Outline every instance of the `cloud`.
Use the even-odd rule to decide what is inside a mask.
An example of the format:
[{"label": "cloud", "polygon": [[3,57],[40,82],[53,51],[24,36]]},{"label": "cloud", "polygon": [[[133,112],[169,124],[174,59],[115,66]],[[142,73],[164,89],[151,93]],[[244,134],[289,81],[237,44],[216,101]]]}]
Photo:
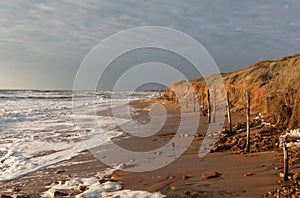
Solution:
[{"label": "cloud", "polygon": [[[46,71],[48,67],[53,67],[53,60],[59,60],[64,64],[64,68],[75,69],[80,63],[79,59],[84,57],[86,53],[102,40],[108,36],[123,30],[134,27],[149,25],[165,26],[177,29],[191,35],[204,45],[217,61],[222,71],[229,71],[255,62],[259,59],[265,59],[277,58],[299,51],[300,26],[298,23],[300,4],[298,0],[271,0],[254,1],[224,0],[216,1],[206,0],[200,1],[196,0],[184,1],[179,0],[169,1],[152,0],[154,1],[124,0],[109,1],[101,0],[89,0],[85,1],[77,0],[45,1],[0,1],[0,69],[7,66],[3,62],[10,62],[16,65],[21,65],[24,61],[30,63],[26,66],[29,72],[37,64]],[[55,61],[56,67],[61,67],[59,63]],[[79,62],[68,61],[74,59]],[[70,81],[72,77],[65,77]]]}]

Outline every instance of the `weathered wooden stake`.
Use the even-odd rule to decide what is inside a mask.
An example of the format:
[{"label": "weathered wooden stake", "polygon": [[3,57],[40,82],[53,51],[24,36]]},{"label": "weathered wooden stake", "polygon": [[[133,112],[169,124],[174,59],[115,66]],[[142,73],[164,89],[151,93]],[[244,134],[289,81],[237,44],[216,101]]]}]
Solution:
[{"label": "weathered wooden stake", "polygon": [[211,116],[210,107],[211,109],[210,104],[210,93],[208,88],[207,93],[207,100],[208,106],[207,104],[208,112],[208,121],[210,124],[211,120]]},{"label": "weathered wooden stake", "polygon": [[231,116],[231,112],[230,109],[231,108],[230,104],[231,106],[230,101],[229,94],[227,91],[227,114],[229,129],[230,133],[232,133],[232,129]]},{"label": "weathered wooden stake", "polygon": [[250,93],[248,92],[246,92],[247,106],[247,136],[246,149],[247,154],[250,150]]},{"label": "weathered wooden stake", "polygon": [[201,107],[202,105],[201,112],[202,110],[202,115],[204,115],[204,94],[202,90],[201,98],[202,96],[201,101],[202,99],[202,104]]},{"label": "weathered wooden stake", "polygon": [[158,88],[159,99],[160,97],[160,100],[162,96],[161,93],[161,88]]},{"label": "weathered wooden stake", "polygon": [[211,122],[215,123],[216,111],[216,89],[214,86],[214,92],[213,105],[213,121]]},{"label": "weathered wooden stake", "polygon": [[193,91],[193,100],[194,108],[194,112],[196,112],[196,102],[195,93]]},{"label": "weathered wooden stake", "polygon": [[286,143],[284,140],[283,144],[284,160],[284,181],[288,181],[288,149],[286,145]]},{"label": "weathered wooden stake", "polygon": [[188,94],[186,97],[186,108],[188,108]]}]

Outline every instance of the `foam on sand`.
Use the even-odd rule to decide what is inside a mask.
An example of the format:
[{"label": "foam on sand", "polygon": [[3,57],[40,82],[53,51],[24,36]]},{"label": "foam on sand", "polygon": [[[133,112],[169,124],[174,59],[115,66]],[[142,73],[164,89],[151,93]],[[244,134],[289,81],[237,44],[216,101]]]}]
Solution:
[{"label": "foam on sand", "polygon": [[133,197],[146,198],[161,198],[166,197],[159,192],[149,193],[151,192],[144,191],[126,190],[122,190],[123,186],[120,182],[105,181],[107,182],[101,183],[99,182],[99,178],[93,177],[90,178],[76,178],[68,180],[64,183],[60,182],[58,184],[51,186],[49,190],[45,192],[42,196],[45,197],[54,197],[56,193],[62,191],[71,194],[77,191],[78,193],[78,189],[87,189],[82,192],[76,195],[76,198],[89,198],[100,197],[98,198],[105,197],[114,197],[129,198]]},{"label": "foam on sand", "polygon": [[282,143],[282,141],[288,137],[288,136],[294,139],[294,141],[287,143],[287,147],[290,147],[295,149],[299,149],[300,147],[300,129],[295,129],[287,131],[285,135],[280,136],[280,143]]}]

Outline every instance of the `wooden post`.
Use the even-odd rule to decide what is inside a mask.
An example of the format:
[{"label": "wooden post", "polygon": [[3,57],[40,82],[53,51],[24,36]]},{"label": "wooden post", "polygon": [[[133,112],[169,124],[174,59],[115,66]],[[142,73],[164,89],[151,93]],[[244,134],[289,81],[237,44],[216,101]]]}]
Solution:
[{"label": "wooden post", "polygon": [[160,100],[162,96],[161,93],[161,88],[158,88],[159,99],[160,97]]},{"label": "wooden post", "polygon": [[188,94],[186,97],[186,108],[188,108]]},{"label": "wooden post", "polygon": [[230,104],[231,106],[230,101],[229,94],[227,91],[227,114],[228,120],[229,130],[231,134],[232,132],[232,128],[231,117],[230,107],[231,108]]},{"label": "wooden post", "polygon": [[193,100],[194,108],[194,112],[196,112],[196,102],[195,93],[193,91]]},{"label": "wooden post", "polygon": [[250,94],[247,90],[246,94],[247,104],[247,136],[246,149],[247,154],[250,150]]},{"label": "wooden post", "polygon": [[214,86],[214,92],[213,105],[213,121],[211,122],[215,123],[216,109],[216,89]]},{"label": "wooden post", "polygon": [[286,143],[284,140],[283,144],[284,160],[284,181],[288,181],[288,149],[286,145]]},{"label": "wooden post", "polygon": [[208,106],[207,104],[208,112],[208,121],[210,124],[211,120],[211,116],[210,107],[211,109],[210,104],[210,93],[208,88],[207,93],[207,100]]},{"label": "wooden post", "polygon": [[203,90],[201,95],[202,99],[201,97],[202,103],[201,107],[202,106],[201,112],[202,110],[202,114],[204,117],[204,95]]},{"label": "wooden post", "polygon": [[181,104],[182,108],[184,104],[184,98],[182,94],[181,96]]}]

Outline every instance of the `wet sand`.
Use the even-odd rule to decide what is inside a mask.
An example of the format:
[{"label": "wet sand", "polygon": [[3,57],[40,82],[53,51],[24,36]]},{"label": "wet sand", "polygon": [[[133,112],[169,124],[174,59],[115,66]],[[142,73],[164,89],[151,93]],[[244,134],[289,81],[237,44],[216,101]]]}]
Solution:
[{"label": "wet sand", "polygon": [[[204,157],[200,158],[198,153],[203,137],[208,125],[206,116],[201,116],[197,134],[192,143],[184,153],[176,160],[170,164],[157,170],[138,173],[134,173],[121,170],[115,171],[112,177],[115,180],[122,182],[124,189],[137,190],[143,190],[152,192],[159,191],[170,197],[233,197],[237,196],[248,197],[263,197],[266,193],[279,187],[278,181],[280,170],[275,170],[275,167],[283,166],[280,161],[282,157],[280,153],[273,151],[244,154],[234,154],[230,151],[210,153]],[[109,168],[92,155],[89,151],[85,151],[80,155],[69,160],[64,161],[19,179],[2,184],[0,191],[10,191],[14,189],[20,193],[25,193],[33,197],[40,197],[41,193],[47,190],[46,186],[58,181],[65,181],[71,178],[80,177],[90,177],[98,175]],[[158,148],[169,142],[176,132],[178,128],[178,120],[180,120],[180,110],[178,105],[165,101],[155,101],[162,104],[167,108],[168,116],[167,121],[164,127],[155,135],[145,138],[134,137],[126,134],[114,139],[115,143],[127,149],[139,152],[148,151]],[[149,122],[148,107],[153,104],[153,101],[144,101],[142,102],[134,102],[130,104],[136,108],[135,118],[138,122],[145,123]],[[202,179],[202,173],[217,172],[218,176],[214,178]],[[240,114],[232,114],[234,124],[245,118]],[[98,112],[102,116],[111,115],[110,111]],[[101,151],[101,147],[96,149]]]}]

